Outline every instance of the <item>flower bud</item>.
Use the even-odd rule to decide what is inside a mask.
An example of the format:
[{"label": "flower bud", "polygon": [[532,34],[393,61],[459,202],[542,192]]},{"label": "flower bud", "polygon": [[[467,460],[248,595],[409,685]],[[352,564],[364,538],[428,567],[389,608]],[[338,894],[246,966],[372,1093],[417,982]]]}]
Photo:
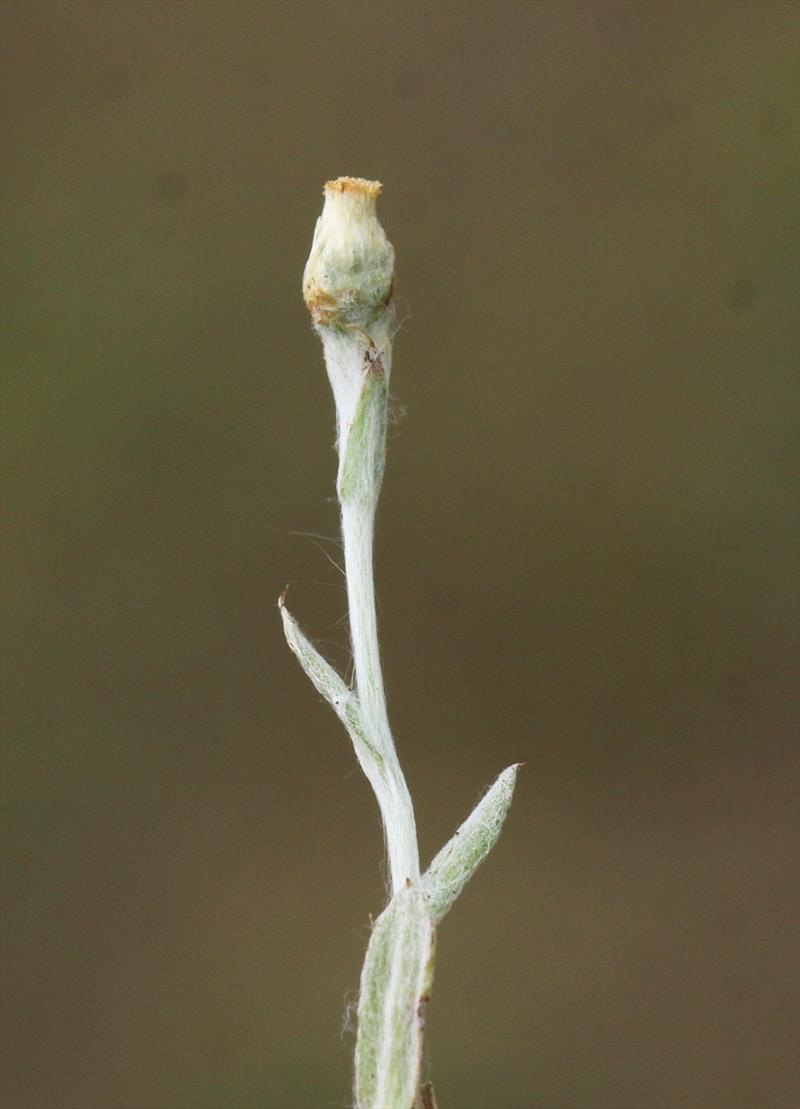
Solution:
[{"label": "flower bud", "polygon": [[325,184],[323,212],[317,222],[310,255],[304,272],[303,291],[305,301],[316,327],[346,331],[352,329],[367,329],[381,318],[390,315],[394,267],[394,250],[376,216],[376,201],[381,189],[380,183],[349,177],[342,177]]}]

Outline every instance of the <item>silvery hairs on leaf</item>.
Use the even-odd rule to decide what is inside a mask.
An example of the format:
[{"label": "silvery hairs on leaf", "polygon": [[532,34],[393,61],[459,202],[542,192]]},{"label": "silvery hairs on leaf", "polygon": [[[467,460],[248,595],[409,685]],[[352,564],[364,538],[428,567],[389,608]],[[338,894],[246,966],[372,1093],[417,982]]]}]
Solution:
[{"label": "silvery hairs on leaf", "polygon": [[358,1109],[411,1109],[418,1088],[426,1007],[432,982],[435,930],[426,902],[418,889],[410,885],[397,892],[374,925],[362,973],[358,1012],[358,1037],[355,1060],[355,1093]]},{"label": "silvery hairs on leaf", "polygon": [[434,921],[438,924],[449,910],[469,879],[494,846],[499,836],[512,800],[519,763],[506,768],[453,836],[432,861],[422,880],[422,888]]}]

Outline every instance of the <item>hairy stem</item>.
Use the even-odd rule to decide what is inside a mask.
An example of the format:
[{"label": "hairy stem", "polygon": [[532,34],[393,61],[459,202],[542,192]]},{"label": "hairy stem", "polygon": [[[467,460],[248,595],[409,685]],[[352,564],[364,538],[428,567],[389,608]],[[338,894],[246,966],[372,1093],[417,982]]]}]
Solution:
[{"label": "hairy stem", "polygon": [[342,505],[342,522],[351,640],[354,659],[356,686],[365,730],[372,744],[384,757],[386,794],[381,800],[391,883],[393,893],[404,887],[407,880],[415,882],[419,879],[419,860],[412,801],[398,759],[388,720],[378,643],[372,560],[374,513],[357,505]]}]

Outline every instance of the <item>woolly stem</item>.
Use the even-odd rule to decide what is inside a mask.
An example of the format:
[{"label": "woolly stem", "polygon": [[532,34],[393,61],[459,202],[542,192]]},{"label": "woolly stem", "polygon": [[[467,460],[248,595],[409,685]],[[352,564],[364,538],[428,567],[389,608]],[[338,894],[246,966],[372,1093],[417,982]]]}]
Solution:
[{"label": "woolly stem", "polygon": [[378,797],[384,826],[392,892],[402,889],[408,880],[415,882],[419,879],[419,860],[413,804],[397,755],[388,719],[379,650],[373,576],[374,508],[344,502],[341,515],[347,585],[350,628],[357,691],[365,730],[373,746],[384,758],[384,789]]}]

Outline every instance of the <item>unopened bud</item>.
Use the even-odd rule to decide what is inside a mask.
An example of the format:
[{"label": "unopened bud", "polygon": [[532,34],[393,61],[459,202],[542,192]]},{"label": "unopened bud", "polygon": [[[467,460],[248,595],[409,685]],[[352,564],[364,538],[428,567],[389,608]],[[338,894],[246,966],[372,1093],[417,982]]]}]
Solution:
[{"label": "unopened bud", "polygon": [[380,183],[349,177],[342,177],[325,183],[323,212],[317,222],[310,255],[304,272],[303,291],[306,304],[317,327],[344,330],[352,328],[365,329],[390,314],[394,269],[394,250],[376,216],[376,201],[381,189]]}]

